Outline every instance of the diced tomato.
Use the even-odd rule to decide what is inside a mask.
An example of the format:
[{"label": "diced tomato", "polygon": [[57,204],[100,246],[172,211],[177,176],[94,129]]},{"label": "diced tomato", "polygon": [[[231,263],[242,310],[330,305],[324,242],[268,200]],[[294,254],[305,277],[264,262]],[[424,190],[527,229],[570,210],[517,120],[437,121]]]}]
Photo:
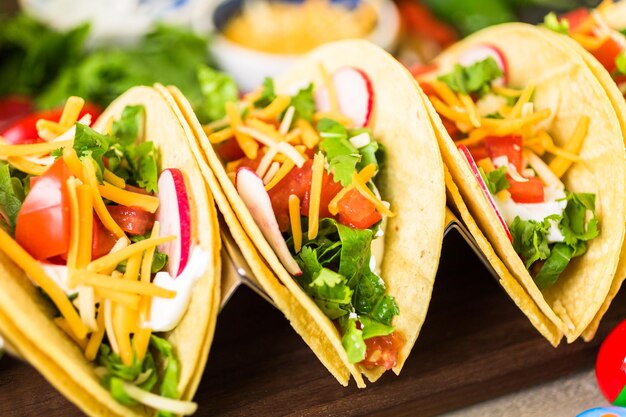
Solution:
[{"label": "diced tomato", "polygon": [[56,256],[62,256],[66,254],[69,248],[70,232],[70,202],[66,182],[70,175],[69,169],[62,159],[58,159],[46,172],[35,181],[31,181],[31,189],[23,203],[17,218],[15,239],[30,254],[39,261]]},{"label": "diced tomato", "polygon": [[489,157],[487,150],[485,146],[469,146],[468,149],[473,157],[474,161],[479,161],[481,160]]},{"label": "diced tomato", "polygon": [[132,235],[142,235],[147,233],[154,225],[155,215],[144,210],[138,207],[130,207],[119,205],[114,206],[107,206],[107,209],[115,221],[122,229],[125,232]]},{"label": "diced tomato", "polygon": [[418,36],[433,41],[443,48],[452,44],[458,39],[458,35],[453,27],[437,19],[432,13],[429,8],[419,2],[408,0],[402,0],[398,2],[400,14],[403,22],[409,31]]},{"label": "diced tomato", "polygon": [[142,188],[140,187],[127,184],[126,184],[125,188],[127,191],[145,195],[152,195],[152,193],[147,192],[145,188]]},{"label": "diced tomato", "polygon": [[[609,36],[603,44],[595,51],[591,51],[594,56],[602,65],[610,74],[616,70],[616,59],[618,55],[622,52],[623,48],[621,43],[611,36]],[[623,36],[618,34],[615,36]]]},{"label": "diced tomato", "polygon": [[459,128],[457,127],[456,123],[444,117],[441,118],[441,119],[444,126],[450,137],[455,141],[461,139],[461,132]]},{"label": "diced tomato", "polygon": [[34,104],[30,97],[13,95],[11,96],[7,96],[0,99],[0,131],[3,131],[10,126],[16,121],[32,112],[33,110]]},{"label": "diced tomato", "polygon": [[522,172],[522,137],[519,135],[509,135],[500,137],[490,136],[485,138],[485,146],[488,154],[491,159],[501,156],[507,156],[509,163],[511,163],[517,168],[518,172]]},{"label": "diced tomato", "polygon": [[365,229],[370,227],[382,219],[381,214],[376,210],[375,206],[355,189],[352,189],[338,202],[338,219],[340,223],[354,228]]},{"label": "diced tomato", "polygon": [[241,149],[238,144],[238,143],[234,137],[214,146],[217,153],[224,161],[229,162],[237,160],[244,157],[245,153]]},{"label": "diced tomato", "polygon": [[106,229],[98,217],[94,213],[92,240],[92,259],[97,259],[109,253],[115,244],[117,240],[116,236],[110,231]]},{"label": "diced tomato", "polygon": [[576,32],[581,25],[591,16],[588,8],[579,8],[566,13],[560,16],[568,21],[569,27],[570,32]]},{"label": "diced tomato", "polygon": [[[325,171],[324,172],[322,182],[322,186],[320,198],[319,218],[333,217],[327,208],[332,199],[341,191],[342,187],[340,183],[334,181],[333,175]],[[301,201],[301,214],[308,217],[310,206],[310,183],[308,189],[306,189]]]},{"label": "diced tomato", "polygon": [[542,181],[539,178],[535,177],[528,178],[528,181],[522,182],[515,181],[508,176],[508,180],[511,187],[506,190],[510,193],[513,200],[518,203],[540,203],[544,202],[544,190]]},{"label": "diced tomato", "polygon": [[389,335],[373,337],[365,340],[366,348],[366,355],[364,360],[359,363],[367,367],[381,366],[388,370],[396,366],[399,351],[404,343],[402,336],[396,331],[395,331]]},{"label": "diced tomato", "polygon": [[[36,143],[41,141],[38,136],[36,126],[36,122],[40,119],[44,119],[54,121],[58,121],[62,115],[63,107],[50,110],[46,110],[33,113],[20,119],[5,130],[0,132],[0,135],[4,137],[7,142],[11,144],[21,144]],[[89,112],[94,120],[101,114],[101,110],[96,104],[85,103],[79,115],[79,119]]]}]

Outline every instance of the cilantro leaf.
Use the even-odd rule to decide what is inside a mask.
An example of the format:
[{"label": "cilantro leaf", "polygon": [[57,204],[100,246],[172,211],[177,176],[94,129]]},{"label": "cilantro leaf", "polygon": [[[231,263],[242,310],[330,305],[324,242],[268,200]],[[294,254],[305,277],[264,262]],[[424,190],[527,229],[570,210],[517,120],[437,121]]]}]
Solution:
[{"label": "cilantro leaf", "polygon": [[76,132],[75,134],[73,147],[81,160],[87,158],[92,158],[99,169],[96,171],[100,181],[104,168],[103,157],[109,148],[109,145],[115,140],[109,136],[104,135],[81,123],[77,123],[75,126]]},{"label": "cilantro leaf", "polygon": [[255,107],[265,107],[269,105],[276,97],[273,79],[267,76],[262,83],[262,88],[260,97],[256,100],[254,102]]},{"label": "cilantro leaf", "polygon": [[22,180],[12,175],[12,171],[8,163],[0,160],[0,226],[11,234],[15,229],[17,217],[21,208],[22,203],[25,198],[25,192]]},{"label": "cilantro leaf", "polygon": [[333,174],[334,179],[340,182],[344,187],[352,183],[352,176],[361,157],[357,148],[352,145],[348,139],[348,132],[341,124],[331,119],[324,118],[316,125],[322,139],[319,145],[320,148],[328,160],[330,170]]},{"label": "cilantro leaf", "polygon": [[313,84],[311,83],[306,87],[299,90],[291,99],[290,106],[294,106],[295,111],[294,116],[294,120],[297,120],[297,118],[301,118],[309,122],[311,122],[313,118],[313,114],[315,113],[316,107],[313,95]]},{"label": "cilantro leaf", "polygon": [[543,222],[539,222],[532,220],[521,220],[518,215],[514,220],[510,227],[510,232],[513,239],[513,245],[515,250],[524,261],[528,270],[535,261],[547,259],[550,253],[547,238],[550,226],[548,217]]},{"label": "cilantro leaf", "polygon": [[356,319],[345,316],[340,321],[340,325],[343,334],[342,341],[342,345],[346,352],[350,363],[357,363],[365,359],[366,351],[366,346],[363,337],[363,332],[357,328]]},{"label": "cilantro leaf", "polygon": [[482,168],[483,167],[479,167],[479,172],[485,183],[490,193],[494,195],[503,190],[510,188],[510,184],[506,176],[506,167],[502,166],[497,169],[492,171],[487,175]]},{"label": "cilantro leaf", "polygon": [[202,113],[208,121],[219,120],[225,116],[225,104],[228,102],[236,102],[238,99],[238,89],[232,77],[224,73],[212,69],[205,65],[198,68],[198,77],[203,97],[203,103],[201,107]]},{"label": "cilantro leaf", "polygon": [[346,278],[343,276],[327,268],[323,268],[310,285],[315,293],[315,297],[322,300],[339,304],[349,304],[351,301],[353,292],[346,284]]},{"label": "cilantro leaf", "polygon": [[543,26],[557,33],[568,35],[569,29],[569,24],[568,20],[564,18],[560,19],[557,16],[554,12],[549,12],[544,18]]},{"label": "cilantro leaf", "polygon": [[490,90],[491,82],[501,77],[503,73],[493,57],[489,57],[484,60],[477,62],[468,66],[463,66],[456,64],[450,73],[439,76],[438,79],[448,85],[454,92],[466,94],[472,94],[477,93],[481,96]]},{"label": "cilantro leaf", "polygon": [[[559,226],[567,244],[574,247],[580,241],[588,241],[599,235],[599,228],[598,221],[595,214],[595,194],[589,193],[569,193],[566,198],[567,202],[563,217]],[[592,213],[592,218],[586,223],[587,210]]]},{"label": "cilantro leaf", "polygon": [[134,106],[126,106],[123,110],[120,119],[113,122],[112,129],[112,134],[123,146],[127,146],[133,144],[137,141],[142,140],[141,133],[142,133],[145,120],[145,108],[139,104]]}]

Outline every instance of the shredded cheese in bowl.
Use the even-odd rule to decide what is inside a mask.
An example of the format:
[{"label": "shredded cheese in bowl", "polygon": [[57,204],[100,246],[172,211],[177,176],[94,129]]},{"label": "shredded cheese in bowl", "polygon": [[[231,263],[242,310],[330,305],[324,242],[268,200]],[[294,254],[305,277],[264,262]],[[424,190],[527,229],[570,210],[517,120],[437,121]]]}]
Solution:
[{"label": "shredded cheese in bowl", "polygon": [[257,0],[244,3],[241,13],[231,18],[226,24],[222,34],[235,43],[255,50],[272,53],[293,54],[304,53],[324,43],[349,38],[364,38],[370,35],[377,23],[377,9],[371,2],[360,2],[354,9],[326,0],[305,0],[301,3]]}]

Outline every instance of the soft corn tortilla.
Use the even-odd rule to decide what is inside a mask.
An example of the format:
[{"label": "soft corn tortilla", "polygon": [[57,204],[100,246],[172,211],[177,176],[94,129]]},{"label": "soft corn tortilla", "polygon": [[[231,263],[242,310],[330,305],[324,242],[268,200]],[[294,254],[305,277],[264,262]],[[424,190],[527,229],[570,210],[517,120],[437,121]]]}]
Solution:
[{"label": "soft corn tortilla", "polygon": [[[582,161],[573,165],[562,179],[567,189],[574,192],[590,192],[596,194],[596,211],[601,227],[600,235],[588,244],[588,252],[572,261],[555,285],[543,291],[538,289],[506,235],[487,199],[465,160],[439,120],[440,146],[444,160],[474,219],[508,269],[542,313],[554,323],[570,342],[576,339],[590,324],[607,299],[617,267],[624,237],[625,179],[624,152],[622,130],[614,109],[604,90],[582,59],[563,43],[559,36],[547,30],[517,23],[496,26],[479,32],[447,50],[436,60],[441,74],[451,70],[460,52],[477,45],[486,44],[494,46],[504,53],[508,66],[509,85],[522,87],[535,84],[534,102],[537,108],[552,108],[556,115],[550,120],[549,132],[559,147],[568,141],[580,116],[587,115],[591,118],[587,136],[580,154]],[[527,316],[534,315],[528,308],[520,306]]]},{"label": "soft corn tortilla", "polygon": [[[114,102],[103,114],[94,127],[103,132],[111,120],[118,118],[126,105],[141,104],[146,108],[145,134],[147,139],[154,142],[161,155],[161,167],[178,167],[185,175],[192,216],[192,241],[206,252],[206,272],[196,283],[187,313],[175,330],[167,334],[166,338],[171,342],[180,365],[180,380],[178,389],[183,400],[192,400],[204,368],[213,336],[219,304],[220,243],[217,225],[217,217],[212,198],[205,186],[197,166],[186,144],[185,132],[166,102],[155,90],[147,87],[138,87],[130,90]],[[5,335],[18,350],[50,383],[88,415],[108,416],[149,415],[151,410],[141,407],[127,407],[116,402],[107,390],[99,384],[99,379],[93,371],[95,364],[87,362],[80,348],[63,333],[52,321],[53,313],[50,305],[22,271],[9,259],[0,252],[0,332]]]},{"label": "soft corn tortilla", "polygon": [[[426,99],[408,71],[384,51],[364,41],[352,40],[333,43],[316,49],[275,82],[278,92],[292,93],[309,82],[321,85],[320,63],[330,73],[341,67],[350,66],[363,70],[371,80],[375,96],[373,129],[374,137],[385,146],[386,154],[385,165],[380,175],[380,190],[383,198],[391,203],[392,211],[398,215],[389,219],[385,239],[385,255],[383,259],[381,275],[389,292],[398,302],[400,313],[394,320],[394,325],[406,339],[393,372],[399,373],[418,335],[425,318],[431,295],[442,243],[445,213],[445,193],[442,163],[433,129],[424,105]],[[194,132],[198,147],[196,155],[201,165],[207,164],[205,177],[214,193],[233,235],[261,285],[328,369],[345,386],[351,373],[359,386],[364,386],[361,371],[373,382],[385,371],[381,368],[365,369],[350,363],[342,346],[340,335],[334,325],[300,287],[284,268],[257,226],[227,175],[223,166],[186,101],[179,92],[171,90]],[[299,311],[306,312],[306,327],[299,316],[293,315]]]}]

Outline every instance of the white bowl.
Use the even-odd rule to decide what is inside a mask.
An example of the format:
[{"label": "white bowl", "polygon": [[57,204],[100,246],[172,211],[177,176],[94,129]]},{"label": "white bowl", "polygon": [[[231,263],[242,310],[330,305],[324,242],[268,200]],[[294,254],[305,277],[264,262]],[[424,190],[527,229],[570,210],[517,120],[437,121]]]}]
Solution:
[{"label": "white bowl", "polygon": [[[245,47],[228,39],[219,32],[218,25],[216,25],[216,33],[211,46],[211,50],[219,67],[232,76],[242,91],[247,92],[251,91],[260,85],[265,77],[274,77],[287,69],[292,64],[304,54],[279,54],[259,51]],[[391,52],[396,46],[400,28],[400,19],[397,7],[391,0],[385,0],[380,3],[379,13],[376,26],[366,39]]]}]

